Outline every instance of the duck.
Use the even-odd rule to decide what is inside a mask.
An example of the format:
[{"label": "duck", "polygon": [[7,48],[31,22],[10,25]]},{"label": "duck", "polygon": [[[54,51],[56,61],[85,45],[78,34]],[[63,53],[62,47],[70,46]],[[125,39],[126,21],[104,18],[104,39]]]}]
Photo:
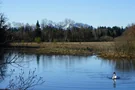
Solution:
[{"label": "duck", "polygon": [[116,73],[114,71],[113,74],[112,79],[114,79],[112,80],[117,79]]}]

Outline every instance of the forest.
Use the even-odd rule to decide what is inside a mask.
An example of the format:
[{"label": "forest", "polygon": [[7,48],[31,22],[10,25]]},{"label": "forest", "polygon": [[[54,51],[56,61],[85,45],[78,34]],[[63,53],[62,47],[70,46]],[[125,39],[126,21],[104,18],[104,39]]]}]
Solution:
[{"label": "forest", "polygon": [[6,22],[6,17],[1,12],[0,17],[0,30],[1,28],[0,36],[1,40],[0,38],[1,45],[2,43],[17,42],[53,42],[88,42],[105,41],[113,41],[116,37],[121,36],[123,32],[124,32],[127,27],[125,28],[117,26],[110,27],[102,26],[96,27],[96,28],[92,26],[81,23],[75,23],[73,20],[67,19],[59,24],[53,25],[53,24],[51,21],[48,25],[47,21],[43,20],[40,24],[38,20],[37,21],[36,23],[35,21],[35,25],[31,25],[27,23],[25,24],[18,23],[14,23],[14,25],[12,25]]}]

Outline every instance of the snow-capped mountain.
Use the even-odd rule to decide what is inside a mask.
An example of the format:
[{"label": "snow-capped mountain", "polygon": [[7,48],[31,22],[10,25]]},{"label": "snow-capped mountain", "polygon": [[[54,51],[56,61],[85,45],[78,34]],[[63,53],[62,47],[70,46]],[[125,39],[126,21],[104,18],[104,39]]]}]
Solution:
[{"label": "snow-capped mountain", "polygon": [[70,19],[65,19],[64,21],[57,23],[53,22],[49,20],[45,19],[45,20],[41,22],[41,26],[45,26],[43,27],[48,26],[49,26],[57,28],[60,28],[65,30],[70,29],[74,27],[81,28],[86,28],[90,27],[90,25],[81,23],[77,23],[74,21]]},{"label": "snow-capped mountain", "polygon": [[90,25],[81,23],[76,23],[75,22],[74,27],[82,28],[86,28],[90,27]]},{"label": "snow-capped mountain", "polygon": [[74,26],[75,22],[74,21],[69,19],[65,19],[63,22],[59,22],[57,25],[61,28],[67,30],[65,29],[72,28]]}]

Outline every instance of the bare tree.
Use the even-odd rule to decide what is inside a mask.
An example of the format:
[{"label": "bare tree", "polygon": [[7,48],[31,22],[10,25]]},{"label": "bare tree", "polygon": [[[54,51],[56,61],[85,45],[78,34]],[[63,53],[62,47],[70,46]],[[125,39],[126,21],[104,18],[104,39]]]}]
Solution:
[{"label": "bare tree", "polygon": [[12,78],[9,82],[9,84],[7,88],[13,90],[26,90],[31,88],[35,86],[43,84],[45,82],[42,77],[38,77],[35,73],[36,69],[33,71],[29,71],[29,73],[27,77],[25,79],[24,75],[24,71],[22,69],[18,76],[15,76],[13,80]]},{"label": "bare tree", "polygon": [[[28,76],[27,73],[22,70],[24,69],[21,69],[20,73],[14,77],[13,75],[14,75],[15,70],[11,70],[11,72],[9,73],[11,77],[11,81],[10,79],[8,86],[7,84],[7,89],[14,90],[26,90],[30,88],[34,88],[32,87],[43,84],[45,82],[42,77],[39,77],[39,76],[35,74],[36,70],[36,69],[32,71],[33,70],[29,70]],[[4,77],[5,78],[7,77],[5,73],[6,71],[7,65],[11,65],[18,68],[19,67],[23,68],[24,67],[19,64],[22,62],[23,56],[22,54],[14,54],[11,58],[11,54],[9,53],[10,54],[6,54],[5,56],[1,54],[0,59],[1,59],[0,62],[0,76],[4,81]]]},{"label": "bare tree", "polygon": [[133,23],[131,26],[127,27],[126,31],[124,32],[122,36],[115,39],[115,48],[118,54],[119,52],[123,58],[123,56],[129,57],[132,58],[130,57],[135,57],[134,52],[135,54],[135,26]]},{"label": "bare tree", "polygon": [[7,19],[3,13],[0,13],[0,28],[5,28],[6,27],[5,23],[6,25],[6,21]]}]

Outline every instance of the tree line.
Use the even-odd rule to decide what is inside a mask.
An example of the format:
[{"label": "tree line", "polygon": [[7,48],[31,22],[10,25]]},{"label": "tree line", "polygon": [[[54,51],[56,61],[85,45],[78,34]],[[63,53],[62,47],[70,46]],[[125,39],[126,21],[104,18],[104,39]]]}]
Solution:
[{"label": "tree line", "polygon": [[56,27],[49,25],[44,25],[44,23],[39,24],[39,21],[36,22],[36,25],[31,25],[27,23],[28,24],[19,25],[16,27],[15,27],[5,24],[6,23],[6,19],[3,14],[0,14],[0,43],[13,42],[83,42],[100,41],[113,41],[114,39],[115,38],[122,35],[126,28],[124,28],[116,26],[110,27],[102,26],[95,28],[93,26],[83,27],[76,27],[74,26],[70,28],[67,28],[66,30],[60,27]]},{"label": "tree line", "polygon": [[11,27],[6,30],[7,32],[8,37],[9,41],[20,42],[82,42],[99,41],[111,41],[115,38],[122,35],[122,34],[125,30],[125,28],[119,27],[118,26],[110,27],[102,26],[95,28],[91,26],[85,28],[83,27],[75,27],[64,29],[51,26],[47,25],[41,27],[39,23],[39,21],[38,20],[35,26],[34,26],[27,24],[20,26],[16,28],[17,27]]}]

